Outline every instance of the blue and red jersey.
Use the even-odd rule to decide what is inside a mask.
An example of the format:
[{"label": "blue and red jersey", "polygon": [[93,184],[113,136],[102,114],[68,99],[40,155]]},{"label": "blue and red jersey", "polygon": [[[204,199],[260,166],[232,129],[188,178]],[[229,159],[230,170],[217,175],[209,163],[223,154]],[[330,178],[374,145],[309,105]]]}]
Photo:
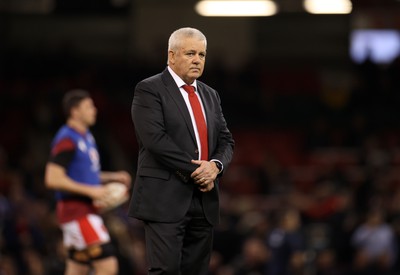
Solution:
[{"label": "blue and red jersey", "polygon": [[[51,152],[49,161],[57,164],[65,168],[67,176],[79,183],[87,185],[96,186],[100,185],[100,160],[95,140],[90,131],[85,133],[81,133],[72,128],[67,125],[63,125],[60,129],[53,140],[51,147]],[[70,193],[63,191],[56,191],[56,198],[58,202],[58,217],[63,221],[75,219],[77,215],[81,215],[95,211],[93,207],[91,198],[76,194]],[[87,209],[83,211],[82,206],[83,204]]]}]

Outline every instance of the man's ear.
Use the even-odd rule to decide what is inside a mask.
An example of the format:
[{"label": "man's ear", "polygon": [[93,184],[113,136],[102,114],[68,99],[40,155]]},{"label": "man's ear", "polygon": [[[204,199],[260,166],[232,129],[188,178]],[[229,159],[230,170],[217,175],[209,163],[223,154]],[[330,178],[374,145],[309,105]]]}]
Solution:
[{"label": "man's ear", "polygon": [[70,113],[69,117],[71,118],[75,118],[76,116],[77,111],[78,113],[78,108],[75,106],[70,109]]},{"label": "man's ear", "polygon": [[169,50],[168,53],[168,59],[171,64],[175,64],[175,53],[171,50]]}]

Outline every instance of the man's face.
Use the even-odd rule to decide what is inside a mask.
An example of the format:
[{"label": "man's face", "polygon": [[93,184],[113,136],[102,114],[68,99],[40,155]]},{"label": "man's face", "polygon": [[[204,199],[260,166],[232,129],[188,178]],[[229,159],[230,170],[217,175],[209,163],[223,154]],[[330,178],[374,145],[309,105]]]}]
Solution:
[{"label": "man's face", "polygon": [[186,38],[181,41],[180,49],[174,50],[169,50],[169,65],[174,72],[184,80],[187,84],[191,84],[195,79],[199,78],[202,74],[204,69],[206,53],[206,49],[205,42],[194,38]]},{"label": "man's face", "polygon": [[97,109],[94,104],[93,100],[90,98],[86,98],[82,100],[78,106],[73,109],[75,119],[77,119],[82,123],[87,126],[92,126],[94,125],[96,121]]}]

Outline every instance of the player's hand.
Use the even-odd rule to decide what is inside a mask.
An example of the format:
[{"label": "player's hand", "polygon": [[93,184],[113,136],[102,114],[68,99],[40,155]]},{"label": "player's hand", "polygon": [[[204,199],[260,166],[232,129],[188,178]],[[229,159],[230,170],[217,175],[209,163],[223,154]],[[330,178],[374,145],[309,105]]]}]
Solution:
[{"label": "player's hand", "polygon": [[124,184],[129,188],[131,187],[131,177],[129,173],[125,171],[121,170],[121,171],[114,172],[115,181],[120,182]]},{"label": "player's hand", "polygon": [[[97,202],[95,205],[96,207],[101,208],[108,206],[106,204],[107,200],[106,199],[108,195],[106,187],[103,185],[99,185],[101,186],[90,186],[89,189],[88,196],[92,198],[93,202]],[[101,202],[103,203],[98,203]]]},{"label": "player's hand", "polygon": [[92,198],[93,200],[105,198],[107,195],[107,191],[105,186],[104,185],[100,185],[98,186],[90,186],[89,192],[88,196]]}]

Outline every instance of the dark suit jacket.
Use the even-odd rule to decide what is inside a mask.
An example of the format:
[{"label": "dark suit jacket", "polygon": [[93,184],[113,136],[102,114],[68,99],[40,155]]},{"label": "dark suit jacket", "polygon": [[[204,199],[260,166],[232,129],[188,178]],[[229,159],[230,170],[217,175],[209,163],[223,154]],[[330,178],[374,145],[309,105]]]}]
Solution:
[{"label": "dark suit jacket", "polygon": [[[132,104],[132,117],[139,146],[138,165],[128,215],[139,219],[162,222],[176,222],[183,218],[189,208],[194,191],[197,187],[189,175],[199,166],[191,163],[191,159],[198,159],[199,152],[189,112],[180,91],[170,73],[166,68],[162,73],[153,76],[138,83],[135,89]],[[215,90],[201,82],[197,80],[197,88],[204,106],[207,122],[210,160],[217,159],[222,162],[226,170],[232,158],[234,143],[231,133],[228,129],[221,109],[219,96]],[[219,195],[217,178],[214,189],[209,192],[203,193],[202,200],[206,217],[211,224],[216,224],[219,219]]]}]

